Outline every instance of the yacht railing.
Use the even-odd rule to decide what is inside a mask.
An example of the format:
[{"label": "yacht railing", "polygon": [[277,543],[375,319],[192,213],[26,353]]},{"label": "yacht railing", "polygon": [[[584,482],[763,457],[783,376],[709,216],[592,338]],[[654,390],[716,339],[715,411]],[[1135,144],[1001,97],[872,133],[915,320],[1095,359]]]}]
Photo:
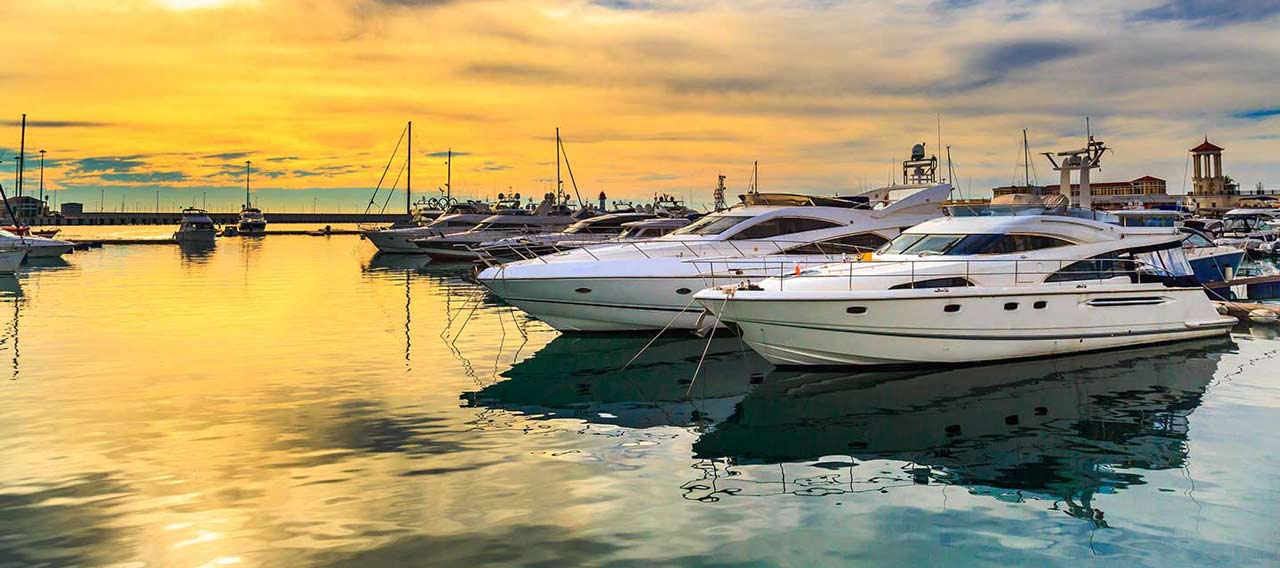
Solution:
[{"label": "yacht railing", "polygon": [[[997,279],[1000,287],[1043,285],[1050,276],[1063,275],[1054,285],[1125,278],[1140,282],[1144,278],[1155,278],[1161,281],[1177,276],[1167,268],[1136,259],[1114,258],[1038,259],[971,259],[873,260],[845,259],[839,269],[833,269],[836,262],[796,259],[743,258],[689,262],[700,267],[699,274],[711,287],[737,284],[767,278],[776,278],[780,290],[784,290],[788,282],[801,279],[844,280],[849,291],[855,290],[855,281],[878,279],[890,284],[884,289],[933,289],[975,287],[974,278]],[[1068,268],[1076,263],[1091,263],[1074,270]],[[881,267],[900,268],[892,271],[876,269]],[[820,272],[813,269],[820,267],[828,269]]]},{"label": "yacht railing", "polygon": [[[592,251],[597,248],[620,246],[634,250],[646,259],[654,258],[655,249],[679,248],[681,252],[679,256],[660,255],[664,257],[683,259],[711,259],[765,257],[778,254],[801,256],[815,256],[823,264],[841,260],[843,255],[873,252],[872,248],[828,242],[817,242],[810,240],[781,240],[777,239],[736,241],[677,240],[637,239],[621,241],[605,241],[578,247],[560,247],[553,243],[513,243],[501,245],[504,252],[508,250],[520,260],[538,260],[549,263],[545,257],[572,251],[580,251],[595,260],[605,260]],[[489,266],[495,266],[504,262],[491,250],[467,246]],[[744,249],[747,244],[750,248]]]}]

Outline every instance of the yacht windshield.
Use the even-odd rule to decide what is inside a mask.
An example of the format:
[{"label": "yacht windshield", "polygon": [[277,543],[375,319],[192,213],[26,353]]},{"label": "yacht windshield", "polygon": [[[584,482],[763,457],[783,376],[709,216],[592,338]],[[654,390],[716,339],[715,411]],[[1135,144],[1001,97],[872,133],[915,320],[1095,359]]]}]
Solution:
[{"label": "yacht windshield", "polygon": [[1229,215],[1224,220],[1224,230],[1230,232],[1250,232],[1263,229],[1263,225],[1272,218],[1270,216],[1258,214],[1246,214],[1242,215]]},{"label": "yacht windshield", "polygon": [[672,232],[671,235],[718,235],[739,224],[754,217],[748,216],[708,216],[682,228]]},{"label": "yacht windshield", "polygon": [[945,255],[954,256],[1011,254],[1070,245],[1074,244],[1058,238],[1038,235],[1008,234],[935,235],[919,234],[902,234],[880,249],[879,254],[934,255]]},{"label": "yacht windshield", "polygon": [[1163,215],[1120,215],[1121,222],[1122,226],[1131,227],[1174,227],[1179,219],[1175,216],[1171,215],[1167,216]]}]

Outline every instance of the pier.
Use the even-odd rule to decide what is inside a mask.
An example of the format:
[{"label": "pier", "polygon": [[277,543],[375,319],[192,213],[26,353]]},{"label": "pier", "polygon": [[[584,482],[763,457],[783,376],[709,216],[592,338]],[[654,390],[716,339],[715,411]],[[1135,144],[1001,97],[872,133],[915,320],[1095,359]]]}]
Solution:
[{"label": "pier", "polygon": [[[26,217],[19,214],[21,224],[33,226],[84,226],[107,225],[177,225],[183,216],[179,210],[172,212],[88,212],[75,215],[53,215]],[[264,213],[269,223],[292,224],[349,224],[356,223],[387,224],[407,220],[408,216],[403,213],[389,214],[341,213],[268,213]],[[239,216],[238,212],[217,213],[209,212],[209,217],[217,224],[235,224]]]}]

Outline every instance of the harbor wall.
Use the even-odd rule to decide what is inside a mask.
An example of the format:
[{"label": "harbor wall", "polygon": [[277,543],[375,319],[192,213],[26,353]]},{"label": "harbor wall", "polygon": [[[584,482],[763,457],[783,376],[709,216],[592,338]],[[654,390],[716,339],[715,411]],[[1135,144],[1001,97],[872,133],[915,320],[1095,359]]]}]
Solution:
[{"label": "harbor wall", "polygon": [[[65,216],[59,215],[28,217],[21,217],[22,225],[39,226],[127,225],[177,225],[183,215],[179,212],[146,213],[138,212],[100,212]],[[268,223],[336,224],[353,223],[388,224],[409,219],[405,214],[322,213],[265,213]],[[238,220],[238,213],[208,213],[209,217],[219,224],[232,224]]]}]

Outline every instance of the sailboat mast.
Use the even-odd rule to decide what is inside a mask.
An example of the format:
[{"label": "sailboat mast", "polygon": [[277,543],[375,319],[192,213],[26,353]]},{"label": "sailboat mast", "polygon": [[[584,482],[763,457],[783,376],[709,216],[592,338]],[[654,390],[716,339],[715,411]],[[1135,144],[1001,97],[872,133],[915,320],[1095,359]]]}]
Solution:
[{"label": "sailboat mast", "polygon": [[411,170],[412,158],[412,121],[409,121],[407,126],[408,138],[408,145],[406,171],[407,176],[406,187],[406,214],[412,216],[411,187],[412,174]]},{"label": "sailboat mast", "polygon": [[245,186],[246,192],[245,209],[251,207],[250,188],[250,169],[251,161],[245,161],[246,167],[246,171]]},{"label": "sailboat mast", "polygon": [[1029,150],[1029,145],[1027,139],[1027,133],[1026,129],[1023,129],[1024,141],[1024,186],[1030,189],[1029,174],[1029,163],[1030,159]]},{"label": "sailboat mast", "polygon": [[[26,119],[27,115],[24,113],[22,116],[20,142],[20,151],[17,159],[18,163],[18,170],[16,183],[17,187],[17,196],[21,197],[23,194],[23,173],[25,169],[25,135]],[[17,222],[15,218],[15,226]]]},{"label": "sailboat mast", "polygon": [[555,133],[556,151],[556,167],[557,171],[556,186],[556,198],[558,202],[562,186],[560,158],[561,154],[560,137],[560,130],[557,126]]},{"label": "sailboat mast", "polygon": [[447,152],[447,160],[446,164],[447,168],[446,183],[446,201],[452,201],[451,196],[451,166],[452,152],[450,147]]}]

